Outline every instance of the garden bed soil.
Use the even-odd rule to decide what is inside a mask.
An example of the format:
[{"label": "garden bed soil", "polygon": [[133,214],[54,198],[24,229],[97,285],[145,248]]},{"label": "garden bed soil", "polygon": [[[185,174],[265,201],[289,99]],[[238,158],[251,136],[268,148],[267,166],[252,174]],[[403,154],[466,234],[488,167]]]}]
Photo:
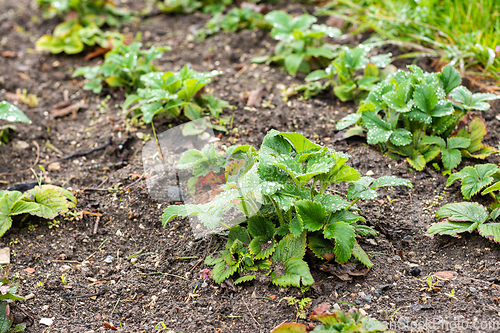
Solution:
[{"label": "garden bed soil", "polygon": [[[312,304],[308,311],[324,303],[348,310],[354,305],[375,319],[398,324],[397,333],[418,323],[430,325],[442,320],[449,328],[423,327],[421,331],[462,331],[452,326],[460,321],[464,332],[500,331],[483,329],[486,322],[500,321],[499,291],[499,247],[473,233],[459,238],[427,236],[426,229],[436,221],[434,213],[442,205],[462,199],[458,185],[445,189],[446,177],[429,165],[421,172],[412,172],[403,159],[394,160],[368,146],[362,139],[343,140],[335,128],[335,122],[355,109],[354,104],[342,103],[328,95],[306,101],[293,97],[286,101],[281,98],[282,87],[301,83],[304,76],[291,77],[278,68],[249,63],[252,57],[272,50],[275,43],[264,31],[245,31],[235,34],[220,34],[199,43],[188,40],[190,27],[205,22],[208,17],[200,14],[185,16],[154,15],[124,30],[131,33],[142,31],[144,44],[173,46],[157,63],[162,70],[178,70],[187,63],[200,72],[216,69],[225,72],[208,87],[215,95],[238,107],[233,111],[226,111],[224,116],[234,116],[233,131],[220,137],[223,144],[251,144],[258,147],[269,129],[300,132],[315,141],[351,155],[350,163],[364,174],[393,175],[411,180],[415,187],[383,190],[376,200],[359,204],[362,214],[378,233],[372,240],[361,241],[362,248],[371,252],[374,265],[367,275],[346,283],[318,269],[311,270],[316,284],[305,293],[295,288],[280,288],[264,282],[252,282],[235,287],[230,284],[216,285],[200,276],[204,258],[215,251],[225,239],[214,235],[195,242],[188,220],[177,218],[163,228],[160,215],[168,204],[150,199],[143,177],[140,134],[152,135],[150,127],[131,127],[119,107],[124,98],[122,91],[105,90],[99,97],[82,89],[83,80],[70,77],[74,68],[98,63],[101,59],[84,60],[84,55],[77,56],[41,54],[33,51],[35,40],[58,24],[56,20],[42,21],[32,19],[41,15],[30,0],[0,2],[0,86],[0,100],[12,99],[17,88],[39,96],[39,107],[20,106],[34,123],[30,125],[19,125],[9,144],[0,146],[0,190],[16,183],[36,180],[29,168],[40,174],[39,164],[45,166],[44,181],[72,189],[78,198],[77,215],[51,223],[31,220],[28,225],[15,225],[0,241],[0,247],[11,247],[11,273],[20,277],[19,294],[30,299],[16,302],[13,311],[16,323],[26,323],[28,332],[103,332],[113,325],[124,332],[153,332],[157,326],[180,332],[269,332],[280,323],[296,320],[296,311],[281,300],[285,297],[312,298]],[[499,141],[499,103],[493,103],[491,109],[483,113],[489,129],[488,144],[495,146]],[[437,271],[458,272],[456,279],[442,282],[440,292],[424,292],[424,278]],[[54,119],[49,115],[55,104],[66,100],[74,104],[86,99],[87,107],[72,115]],[[89,150],[107,142],[111,136],[112,144],[86,156],[60,161],[60,171],[52,162],[76,152]],[[246,107],[245,94],[260,87],[264,90],[261,107]],[[294,14],[302,14],[304,6],[288,1],[277,6]],[[155,122],[158,133],[168,129],[169,122],[160,119]],[[40,318],[53,318],[53,326],[40,324]],[[417,278],[408,273],[414,266],[422,271]],[[487,161],[498,164],[498,156],[491,156]],[[68,283],[64,285],[61,280],[63,273]]]}]

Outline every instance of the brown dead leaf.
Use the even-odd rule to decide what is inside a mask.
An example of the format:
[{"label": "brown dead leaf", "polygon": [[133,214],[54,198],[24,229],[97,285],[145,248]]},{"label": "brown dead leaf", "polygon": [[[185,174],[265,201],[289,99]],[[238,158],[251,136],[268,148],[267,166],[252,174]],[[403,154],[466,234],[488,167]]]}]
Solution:
[{"label": "brown dead leaf", "polygon": [[343,281],[352,281],[352,276],[365,276],[369,272],[370,268],[365,266],[361,264],[348,263],[344,264],[338,264],[328,264],[322,265],[319,269],[325,272],[332,274],[336,276]]},{"label": "brown dead leaf", "polygon": [[53,109],[50,113],[50,117],[54,119],[54,118],[63,117],[72,113],[74,118],[76,117],[76,113],[77,113],[79,109],[88,107],[88,103],[87,105],[83,100],[81,101],[76,103],[60,109]]},{"label": "brown dead leaf", "polygon": [[458,275],[458,273],[453,271],[441,271],[433,274],[434,277],[441,280],[454,280]]},{"label": "brown dead leaf", "polygon": [[118,330],[115,326],[107,322],[104,322],[103,326],[105,327],[103,328],[114,330]]},{"label": "brown dead leaf", "polygon": [[24,270],[29,274],[33,274],[35,271],[35,269],[33,268],[29,268],[29,267]]},{"label": "brown dead leaf", "polygon": [[260,13],[264,14],[268,13],[269,9],[269,8],[267,5],[263,4],[256,5],[258,4],[244,2],[244,3],[241,4],[241,9],[248,8],[257,13]]},{"label": "brown dead leaf", "polygon": [[95,47],[93,52],[89,53],[85,56],[84,60],[89,60],[94,58],[105,54],[111,50],[111,48],[109,48]]},{"label": "brown dead leaf", "polygon": [[1,53],[1,56],[7,58],[13,58],[17,56],[17,53],[13,51],[5,51]]},{"label": "brown dead leaf", "polygon": [[31,78],[26,74],[22,72],[18,72],[17,74],[23,79],[27,80],[31,80]]},{"label": "brown dead leaf", "polygon": [[258,87],[258,88],[251,91],[250,91],[247,102],[246,106],[250,106],[259,107],[261,103],[263,94],[263,89],[262,87]]},{"label": "brown dead leaf", "polygon": [[6,99],[14,102],[18,102],[20,101],[19,97],[16,93],[6,92],[5,95]]},{"label": "brown dead leaf", "polygon": [[273,300],[277,299],[276,298],[276,295],[272,294],[271,296],[271,294],[267,294],[267,296]]},{"label": "brown dead leaf", "polygon": [[334,15],[330,15],[327,20],[326,23],[327,26],[334,27],[340,29],[342,29],[345,23],[345,20],[342,18],[338,16]]},{"label": "brown dead leaf", "polygon": [[327,312],[329,305],[327,304],[323,304],[318,308],[317,308],[312,312],[311,316],[316,316],[321,315]]}]

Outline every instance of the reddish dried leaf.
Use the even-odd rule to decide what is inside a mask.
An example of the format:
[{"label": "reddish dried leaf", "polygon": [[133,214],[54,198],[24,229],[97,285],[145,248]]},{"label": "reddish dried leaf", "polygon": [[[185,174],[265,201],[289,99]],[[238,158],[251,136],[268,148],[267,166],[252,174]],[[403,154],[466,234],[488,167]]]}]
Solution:
[{"label": "reddish dried leaf", "polygon": [[206,176],[201,179],[201,183],[203,186],[208,185],[223,184],[225,179],[223,175],[221,176],[217,176],[216,172],[210,171]]},{"label": "reddish dried leaf", "polygon": [[35,269],[33,268],[29,268],[29,267],[24,270],[29,274],[33,274],[35,271]]},{"label": "reddish dried leaf", "polygon": [[90,53],[85,56],[84,60],[89,60],[94,58],[105,54],[111,50],[111,48],[108,48],[96,47],[93,52]]},{"label": "reddish dried leaf", "polygon": [[113,330],[117,330],[117,328],[111,324],[106,322],[105,321],[103,325],[104,327],[104,328]]},{"label": "reddish dried leaf", "polygon": [[454,280],[458,275],[458,273],[453,271],[441,271],[433,274],[433,276],[434,276],[439,279]]},{"label": "reddish dried leaf", "polygon": [[31,79],[27,74],[20,72],[16,73],[23,79],[27,80],[31,80]]},{"label": "reddish dried leaf", "polygon": [[272,294],[274,295],[268,294],[266,295],[273,300],[277,299],[276,298],[276,295]]},{"label": "reddish dried leaf", "polygon": [[19,101],[19,97],[16,93],[6,92],[5,95],[6,99],[11,101],[15,102]]},{"label": "reddish dried leaf", "polygon": [[1,53],[1,56],[7,58],[13,58],[17,56],[17,53],[13,51],[5,51]]},{"label": "reddish dried leaf", "polygon": [[320,315],[326,313],[329,307],[329,305],[327,304],[322,304],[320,307],[314,310],[313,311],[311,315],[314,316]]}]

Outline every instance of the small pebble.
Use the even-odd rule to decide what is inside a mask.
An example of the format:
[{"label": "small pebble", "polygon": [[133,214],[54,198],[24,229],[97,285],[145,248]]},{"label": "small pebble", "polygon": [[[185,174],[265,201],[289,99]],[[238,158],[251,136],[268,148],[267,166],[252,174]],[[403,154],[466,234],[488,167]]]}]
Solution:
[{"label": "small pebble", "polygon": [[106,263],[110,263],[112,262],[114,258],[112,256],[108,256],[102,261]]},{"label": "small pebble", "polygon": [[371,303],[372,301],[372,297],[370,294],[362,298],[362,300],[368,303]]}]

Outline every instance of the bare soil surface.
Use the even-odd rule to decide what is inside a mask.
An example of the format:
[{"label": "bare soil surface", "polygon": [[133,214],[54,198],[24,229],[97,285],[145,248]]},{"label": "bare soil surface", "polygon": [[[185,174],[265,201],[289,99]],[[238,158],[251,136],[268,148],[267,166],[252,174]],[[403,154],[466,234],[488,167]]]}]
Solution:
[{"label": "bare soil surface", "polygon": [[[214,95],[238,107],[222,116],[234,116],[233,130],[221,136],[221,142],[227,144],[251,144],[258,147],[268,130],[297,131],[318,142],[351,155],[350,163],[364,174],[373,172],[374,176],[393,175],[411,180],[415,188],[383,190],[376,200],[359,204],[362,214],[378,233],[373,239],[362,241],[361,246],[371,253],[374,266],[366,276],[346,282],[317,269],[311,269],[316,284],[305,294],[294,288],[285,289],[261,282],[251,282],[241,286],[215,285],[200,275],[204,258],[214,252],[225,239],[214,235],[195,242],[188,220],[178,218],[163,228],[160,215],[168,203],[154,201],[149,197],[143,176],[140,133],[152,135],[150,127],[132,127],[119,107],[125,98],[123,92],[108,90],[97,96],[82,89],[83,80],[71,78],[72,71],[80,66],[97,64],[102,58],[84,61],[85,54],[76,56],[41,54],[33,51],[35,40],[56,26],[57,20],[32,20],[41,15],[30,0],[0,0],[0,52],[13,51],[14,57],[0,56],[0,100],[9,99],[18,88],[38,96],[40,105],[33,108],[20,105],[34,124],[19,125],[9,144],[0,146],[0,190],[17,183],[36,181],[30,167],[39,172],[39,165],[45,165],[44,181],[72,189],[78,198],[77,216],[58,219],[56,223],[32,220],[24,224],[17,223],[0,241],[0,247],[11,247],[11,272],[21,278],[20,294],[29,298],[13,308],[16,323],[26,323],[28,332],[109,332],[103,323],[109,323],[126,332],[153,332],[161,321],[168,330],[184,332],[268,332],[283,322],[296,320],[296,310],[280,300],[284,297],[309,297],[313,300],[310,310],[324,303],[347,310],[355,306],[374,318],[390,323],[396,332],[500,332],[500,300],[499,246],[474,234],[461,238],[426,236],[428,226],[436,222],[435,211],[444,204],[462,200],[458,185],[445,189],[446,178],[431,166],[420,172],[412,172],[403,159],[393,160],[359,139],[342,140],[335,128],[335,122],[355,109],[355,105],[342,103],[329,94],[306,101],[293,97],[285,102],[281,97],[282,85],[300,84],[304,76],[291,77],[277,67],[250,64],[251,57],[271,52],[275,42],[264,31],[245,31],[235,34],[220,34],[199,43],[188,40],[190,26],[205,23],[209,16],[198,14],[186,16],[154,15],[122,30],[133,34],[142,30],[144,45],[169,45],[173,48],[156,63],[162,70],[178,70],[187,63],[200,72],[216,69],[225,72],[209,86]],[[86,98],[88,106],[75,114],[55,119],[49,116],[55,104],[64,101],[76,103]],[[499,143],[499,103],[483,114],[489,129],[488,144],[495,146]],[[441,282],[440,291],[426,291],[425,277],[437,271],[453,271],[459,273],[455,280]],[[264,89],[261,107],[246,107],[245,93],[260,87]],[[304,5],[283,0],[277,7],[294,14],[303,13]],[[108,142],[112,142],[106,148],[81,157],[60,161],[61,157],[95,148]],[[167,130],[170,124],[162,118],[154,122],[158,133]],[[41,318],[53,318],[53,327],[39,324]],[[409,273],[414,266],[422,271],[417,278]],[[47,167],[52,162],[60,162],[60,169]],[[498,164],[500,158],[493,156],[487,161]],[[23,148],[19,141],[28,142],[29,148]],[[67,278],[66,286],[61,281],[62,273]],[[495,321],[496,329],[488,328]],[[431,67],[425,60],[421,65]]]}]

